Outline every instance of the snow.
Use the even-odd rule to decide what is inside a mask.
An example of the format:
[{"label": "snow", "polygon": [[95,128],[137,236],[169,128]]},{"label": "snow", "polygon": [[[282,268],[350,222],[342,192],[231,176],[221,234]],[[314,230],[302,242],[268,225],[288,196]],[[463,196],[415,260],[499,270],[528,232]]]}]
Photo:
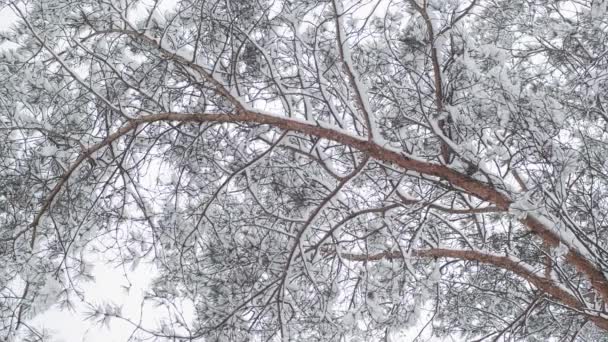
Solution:
[{"label": "snow", "polygon": [[369,133],[373,138],[380,137],[375,121],[373,117],[373,113],[368,96],[369,91],[365,82],[357,72],[352,60],[350,48],[348,44],[346,32],[344,28],[344,11],[341,0],[333,0],[336,8],[336,16],[338,35],[341,38],[339,42],[343,57],[342,61],[352,76],[351,80],[354,84],[351,85],[355,88],[355,96],[359,97],[357,100],[363,108],[359,108],[372,126],[367,128],[369,128]]},{"label": "snow", "polygon": [[49,276],[41,281],[43,285],[40,289],[36,298],[32,305],[33,311],[38,313],[43,312],[47,310],[57,303],[59,295],[63,290],[64,286],[53,276]]},{"label": "snow", "polygon": [[431,274],[429,275],[428,282],[429,285],[433,285],[439,282],[441,278],[440,264],[436,263]]},{"label": "snow", "polygon": [[564,248],[573,248],[583,255],[592,260],[592,258],[587,247],[578,239],[574,233],[570,230],[562,223],[557,220],[550,220],[544,215],[539,215],[539,214],[531,212],[527,214],[541,223],[546,227],[558,235],[563,246],[565,247],[561,247],[562,252]]},{"label": "snow", "polygon": [[[18,19],[18,18],[14,13],[10,6],[4,6],[0,7],[0,18],[3,20],[0,20],[0,31],[4,31],[11,28],[11,27],[17,23]],[[18,6],[23,6],[20,2]]]},{"label": "snow", "polygon": [[601,22],[602,19],[605,19],[605,15],[608,11],[608,1],[604,0],[594,0],[593,2],[592,0],[591,15],[592,19],[596,20]]},{"label": "snow", "polygon": [[[293,89],[289,89],[293,96],[298,98],[297,102],[287,102],[285,107],[289,107],[290,105],[299,106],[304,102],[306,107],[312,112],[320,112],[319,108],[321,107],[324,113],[328,108],[335,113],[344,114],[342,118],[339,114],[336,119],[337,123],[331,119],[315,121],[312,114],[305,119],[295,118],[288,118],[278,104],[270,103],[265,104],[277,108],[276,112],[261,110],[255,108],[263,106],[264,99],[256,103],[252,103],[252,99],[246,91],[239,94],[234,87],[230,87],[228,82],[222,78],[221,72],[209,75],[224,86],[228,92],[234,96],[235,103],[238,101],[245,108],[261,116],[268,121],[273,121],[272,119],[278,118],[284,122],[308,125],[308,128],[319,129],[314,127],[316,126],[325,128],[332,131],[326,133],[332,134],[336,136],[335,132],[343,134],[357,142],[367,143],[366,137],[357,136],[352,128],[355,124],[358,125],[349,119],[344,119],[344,122],[339,121],[352,113],[348,112],[352,109],[354,113],[363,111],[369,115],[370,122],[369,133],[374,139],[372,143],[382,146],[386,149],[403,155],[403,151],[399,149],[390,147],[388,142],[383,139],[377,122],[372,114],[372,110],[368,96],[368,86],[363,78],[357,75],[350,49],[348,47],[348,41],[344,27],[345,16],[340,16],[338,20],[338,28],[343,41],[339,42],[344,49],[344,65],[355,75],[350,86],[358,90],[359,95],[361,102],[360,108],[354,108],[352,98],[348,100],[346,104],[338,104],[337,96],[333,94],[341,89],[331,88],[331,84],[321,77],[319,81],[319,89],[311,90],[310,98],[315,101],[314,110],[308,102],[303,90],[300,94],[299,84]],[[560,225],[558,220],[553,217],[547,215],[542,211],[524,194],[510,207],[509,212],[513,214],[518,218],[533,217],[539,220],[546,218],[546,224],[549,229],[553,229],[558,232],[559,236],[563,240],[559,245],[552,249],[552,253],[556,258],[560,258],[566,255],[570,250],[570,248],[581,248],[577,244],[579,243],[574,234],[564,225]],[[324,148],[327,141],[323,139],[318,139],[322,142],[312,148],[312,152],[316,150],[322,162],[327,164],[328,168],[334,173],[339,174],[338,172],[343,170],[335,170],[335,168],[340,169],[339,163],[333,164],[331,159],[341,157],[338,154],[334,155],[335,152],[328,147]],[[509,76],[508,69],[499,66],[491,70],[490,75],[476,74],[476,76],[483,77],[492,77],[496,82],[508,84],[512,86],[506,88],[510,91],[522,91],[516,88],[516,84],[509,80]],[[417,301],[416,310],[409,318],[413,325],[419,321],[420,317],[424,317],[424,313],[419,312],[426,306],[432,307],[432,301],[430,301],[431,295],[428,291],[422,291],[418,294]],[[497,162],[508,159],[510,155],[509,147],[503,147],[495,140],[488,142],[490,146],[486,152],[488,156],[494,156]],[[419,283],[428,286],[437,285],[441,280],[442,275],[438,263],[433,268],[422,272],[418,271],[418,275],[427,276],[427,279],[421,279]],[[479,148],[479,144],[474,144],[464,143],[460,145],[451,142],[445,137],[443,137],[450,145],[455,150],[463,153],[464,156],[470,157],[474,160],[480,156],[473,153]],[[479,51],[484,52],[487,57],[503,64],[508,56],[503,51],[491,45],[479,47]],[[352,208],[358,208],[356,201],[349,193],[339,192],[327,205],[337,204],[353,204]],[[461,115],[464,120],[470,120],[471,126],[476,124],[471,116],[467,114],[465,103],[462,108],[454,107],[447,107],[455,120],[459,120]],[[374,318],[381,319],[383,318],[385,307],[374,300],[370,298],[369,303],[369,309]],[[44,157],[56,157],[62,154],[55,145],[39,146],[39,154]],[[316,229],[321,225],[321,218],[318,218],[317,226],[303,232],[301,238],[298,243],[302,244],[301,249],[305,249],[307,240],[312,239],[313,234],[317,233]],[[500,121],[500,125],[507,125],[513,118],[509,117],[507,105],[501,104],[504,107],[498,113],[496,121]],[[384,245],[379,241],[369,243],[369,247],[374,247],[380,250],[389,250],[396,251],[400,241],[395,240],[395,245]],[[27,110],[20,108],[15,115],[17,121],[30,122],[34,123],[37,121],[27,114]],[[365,318],[357,317],[353,314],[344,316],[344,325],[349,325],[356,326],[357,322],[362,322]],[[192,50],[190,45],[176,51],[175,53],[188,60],[192,59]],[[142,208],[146,211],[151,212],[163,212],[168,215],[170,215],[169,209],[160,211],[155,208],[153,204],[143,203]],[[494,168],[490,163],[479,162],[479,167],[484,170],[488,169],[494,171],[492,174],[500,173],[499,167]],[[325,184],[328,189],[335,188],[335,180],[328,177],[325,177],[329,179],[321,179],[317,181],[321,184]],[[255,185],[250,186],[254,196],[260,196],[259,191],[265,193],[265,186],[262,182],[257,189]],[[60,287],[55,284],[51,284],[43,290],[45,294],[49,294],[56,293]],[[254,173],[249,169],[258,168],[264,169],[264,165],[259,161],[254,163],[245,171],[248,178],[249,172]],[[194,76],[201,70],[208,70],[209,67],[205,65],[200,65],[200,67],[193,67],[190,71]],[[433,118],[430,122],[433,129],[437,134],[442,136],[442,132],[437,126],[437,120]],[[390,266],[396,267],[396,263],[387,260],[383,260],[378,263],[387,268]],[[247,149],[246,145],[240,146],[239,144],[238,148],[242,154],[252,153],[254,149]],[[469,63],[472,70],[480,66],[470,61],[473,59],[463,57],[464,64]],[[87,144],[85,139],[93,139],[93,133],[84,133],[82,137],[76,137]],[[429,244],[437,244],[437,240],[422,235],[419,240],[428,241]],[[318,216],[323,216],[323,220],[331,220],[330,209],[323,213],[319,213]],[[43,84],[48,91],[53,91],[53,86],[61,84],[53,80],[53,83]],[[563,112],[555,112],[555,121],[563,121],[565,116]],[[405,260],[406,267],[411,270],[415,268],[410,261],[410,257],[406,255]],[[134,269],[140,261],[139,256],[133,252],[134,257],[132,265]],[[268,72],[275,78],[279,78],[278,72],[273,69],[271,64]],[[466,164],[456,161],[451,167],[464,169]],[[388,222],[388,219],[383,217],[388,226],[392,227],[399,224],[397,220]],[[125,63],[132,63],[128,50],[123,57]],[[315,99],[314,96],[319,94],[328,95],[329,100],[323,99]],[[302,88],[314,87],[316,81],[308,81]],[[365,191],[361,191],[363,197],[370,193],[369,189],[374,190],[372,186],[368,186]],[[219,205],[213,205],[210,210],[216,211],[218,216],[220,214]],[[403,171],[400,176],[412,175],[417,173],[409,171]],[[170,221],[174,225],[179,225],[178,218],[174,216]],[[565,182],[565,178],[569,172],[567,169],[562,175],[561,182]],[[339,239],[343,237],[337,229],[333,235]],[[302,223],[305,220],[298,220],[286,217],[283,219]],[[252,244],[257,241],[249,236],[245,236]],[[443,3],[437,0],[432,3],[440,7]],[[276,88],[282,91],[284,90],[281,84],[277,83]],[[220,154],[217,159],[228,159],[224,154]],[[301,70],[306,70],[312,66],[304,64]],[[37,75],[33,73],[28,77],[34,81]],[[296,53],[296,58],[304,58],[301,53]],[[341,127],[349,127],[352,129],[347,129],[336,127],[340,124],[344,125]],[[101,43],[98,48],[104,50],[107,49]],[[262,53],[266,59],[270,60],[271,56]],[[48,123],[44,126],[49,129],[54,128]],[[302,290],[294,284],[294,291]],[[126,92],[125,97],[130,97],[135,96]],[[466,235],[458,241],[467,241]],[[307,77],[315,78],[317,75],[305,75]],[[421,235],[431,234],[422,230]],[[428,161],[421,158],[422,161],[432,166]],[[340,4],[338,12],[342,12],[343,10]],[[312,176],[322,178],[323,173],[319,172],[320,176]],[[264,274],[263,278],[265,279],[271,275]],[[136,192],[133,188],[129,188],[129,191]],[[271,13],[272,17],[280,13]],[[319,101],[323,104],[320,106],[316,105]],[[559,159],[563,159],[565,155],[560,155]],[[407,185],[412,189],[416,185]],[[453,226],[455,230],[462,227]],[[294,26],[298,27],[294,18]],[[303,101],[299,99],[300,95],[303,97]],[[291,239],[296,235],[290,234]],[[293,286],[288,282],[287,287]],[[530,268],[534,272],[539,271],[531,268]],[[302,171],[303,177],[307,175]],[[173,179],[173,184],[178,180]],[[121,144],[118,140],[115,144]],[[124,150],[125,146],[119,146]],[[375,194],[371,196],[381,197]],[[439,47],[441,42],[437,41]],[[465,128],[470,124],[466,123]],[[410,197],[415,200],[417,197]],[[272,50],[267,53],[272,54]],[[282,73],[284,69],[279,69]],[[358,185],[353,184],[353,188]],[[305,263],[304,267],[309,267]],[[400,294],[396,290],[395,294]],[[501,98],[496,101],[502,101]],[[339,107],[335,109],[334,105]],[[413,159],[413,156],[407,156]],[[127,161],[129,164],[133,161]],[[448,244],[451,242],[442,242]],[[340,248],[349,248],[340,246]],[[262,47],[258,48],[263,51]],[[503,176],[500,180],[504,180]],[[533,178],[530,177],[532,183]],[[347,190],[351,191],[351,187]],[[359,190],[355,188],[353,191]],[[323,225],[327,222],[323,221]],[[492,226],[489,231],[494,228]],[[320,253],[317,257],[321,257]],[[440,18],[435,19],[440,21]],[[297,107],[296,110],[301,110]],[[488,129],[493,129],[493,126]],[[404,132],[405,135],[409,132]],[[482,159],[487,159],[483,156]],[[420,181],[425,183],[425,180]],[[398,191],[403,191],[399,188]],[[363,199],[368,201],[368,198]],[[323,229],[318,230],[323,232]],[[84,81],[78,80],[82,83]],[[131,164],[126,166],[133,166]],[[275,217],[282,217],[277,215]],[[606,3],[602,2],[602,5]],[[314,220],[314,216],[311,220]]]},{"label": "snow", "polygon": [[316,145],[316,150],[319,156],[319,158],[323,163],[329,170],[329,171],[335,175],[340,175],[340,173],[335,169],[334,164],[330,157],[326,155],[324,148],[317,146]]},{"label": "snow", "polygon": [[194,55],[194,48],[189,45],[185,45],[181,47],[176,51],[176,54],[188,61],[193,61],[195,56]]},{"label": "snow", "polygon": [[58,150],[58,148],[54,146],[50,145],[46,145],[40,150],[39,154],[44,157],[50,157],[55,156]]},{"label": "snow", "polygon": [[15,110],[14,118],[17,122],[25,124],[33,123],[37,123],[37,120],[30,114],[29,110],[20,103],[18,101],[15,105],[16,109]]},{"label": "snow", "polygon": [[568,252],[568,247],[562,243],[560,242],[558,246],[552,249],[552,254],[553,254],[555,258],[560,258],[566,256]]}]

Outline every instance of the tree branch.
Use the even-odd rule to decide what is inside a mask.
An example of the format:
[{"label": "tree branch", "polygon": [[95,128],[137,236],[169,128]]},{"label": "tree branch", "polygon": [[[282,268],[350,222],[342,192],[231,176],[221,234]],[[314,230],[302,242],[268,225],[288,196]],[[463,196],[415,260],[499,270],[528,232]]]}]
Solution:
[{"label": "tree branch", "polygon": [[[483,200],[494,204],[498,210],[507,211],[513,202],[506,194],[490,186],[445,166],[416,159],[403,153],[354,136],[343,130],[315,125],[306,121],[276,116],[252,110],[240,109],[234,114],[215,114],[201,113],[197,114],[165,113],[144,116],[131,120],[119,129],[100,142],[83,151],[77,159],[62,176],[43,203],[42,207],[35,217],[31,225],[33,232],[31,243],[33,247],[36,236],[36,229],[42,216],[48,209],[63,186],[74,171],[78,168],[80,164],[94,153],[133,130],[140,124],[167,121],[198,123],[212,122],[221,123],[232,123],[236,122],[266,124],[282,129],[303,133],[338,142],[358,149],[374,159],[427,175],[437,177]],[[608,282],[602,272],[588,259],[558,235],[554,228],[547,226],[531,213],[519,221],[527,226],[531,231],[543,239],[551,247],[557,247],[560,243],[569,247],[565,259],[587,277],[604,300],[608,302]]]},{"label": "tree branch", "polygon": [[[563,288],[552,279],[543,277],[537,274],[531,267],[520,260],[509,257],[477,251],[465,250],[438,249],[411,250],[409,254],[413,257],[424,258],[451,258],[469,261],[474,261],[490,265],[512,272],[525,279],[534,286],[553,297],[563,304],[584,314],[599,327],[608,330],[608,318],[586,312],[586,306],[567,290]],[[390,260],[395,259],[403,259],[404,255],[400,252],[387,252],[368,255],[363,254],[339,253],[340,257],[347,260],[358,262],[378,261],[384,259]]]}]

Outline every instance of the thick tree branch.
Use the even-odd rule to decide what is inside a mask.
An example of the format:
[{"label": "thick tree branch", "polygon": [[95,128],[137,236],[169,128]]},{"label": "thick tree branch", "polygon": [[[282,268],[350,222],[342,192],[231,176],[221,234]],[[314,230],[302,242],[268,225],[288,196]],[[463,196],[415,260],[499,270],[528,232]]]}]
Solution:
[{"label": "thick tree branch", "polygon": [[[165,113],[145,116],[132,120],[100,142],[83,151],[77,159],[67,170],[46,198],[31,225],[33,231],[31,243],[33,247],[36,236],[36,229],[42,216],[48,209],[63,186],[80,164],[94,153],[135,129],[140,124],[166,121],[201,123],[209,122],[224,123],[232,123],[236,122],[266,124],[282,129],[303,133],[338,142],[358,149],[374,159],[427,175],[437,177],[466,192],[483,200],[494,204],[498,210],[507,211],[513,202],[505,193],[488,185],[443,165],[436,164],[413,158],[403,153],[354,136],[342,130],[324,127],[305,121],[276,116],[251,110],[240,109],[234,114],[199,114]],[[608,282],[601,271],[579,251],[575,249],[566,241],[562,240],[554,228],[547,226],[534,216],[529,214],[520,221],[541,238],[551,247],[557,247],[560,243],[569,247],[565,259],[587,277],[596,291],[601,295],[604,301],[608,301]]]},{"label": "thick tree branch", "polygon": [[[338,142],[359,150],[377,160],[395,165],[405,169],[441,179],[470,194],[495,205],[498,210],[507,211],[513,201],[502,191],[443,165],[416,159],[400,151],[381,146],[370,140],[364,140],[340,129],[323,127],[319,124],[266,114],[251,109],[232,94],[225,85],[199,65],[175,53],[168,51],[161,46],[159,41],[138,32],[131,26],[132,30],[111,30],[111,32],[130,35],[156,47],[166,56],[200,74],[204,79],[212,84],[217,93],[230,101],[235,109],[235,114],[195,114],[165,113],[145,116],[130,120],[122,127],[102,141],[83,151],[77,159],[62,176],[45,200],[30,226],[33,230],[30,244],[33,248],[36,238],[36,230],[41,218],[49,208],[57,195],[80,164],[94,153],[133,130],[140,124],[167,121],[202,123],[203,122],[246,122],[270,125],[281,129],[294,131]],[[547,226],[531,215],[527,215],[521,222],[546,242],[551,247],[557,247],[561,242],[570,248],[565,259],[587,277],[604,300],[608,302],[608,282],[601,271],[579,251],[575,250],[567,241],[563,241],[553,228]],[[438,112],[443,110],[443,96],[439,60],[435,46],[431,20],[426,11],[412,0],[412,3],[424,18],[429,32],[429,38],[432,44],[431,50],[435,81],[435,94]],[[448,155],[444,152],[444,159]]]},{"label": "thick tree branch", "polygon": [[[452,258],[462,260],[479,262],[497,267],[512,272],[525,279],[530,283],[547,294],[553,297],[563,304],[573,309],[583,313],[599,327],[608,330],[608,318],[592,313],[586,312],[585,304],[579,301],[575,296],[551,279],[542,276],[528,265],[519,260],[509,257],[477,251],[465,250],[438,249],[411,250],[409,254],[413,257],[424,258]],[[384,259],[404,259],[402,252],[396,252],[383,252],[371,255],[347,253],[339,253],[340,257],[345,260],[361,262],[378,261]]]}]

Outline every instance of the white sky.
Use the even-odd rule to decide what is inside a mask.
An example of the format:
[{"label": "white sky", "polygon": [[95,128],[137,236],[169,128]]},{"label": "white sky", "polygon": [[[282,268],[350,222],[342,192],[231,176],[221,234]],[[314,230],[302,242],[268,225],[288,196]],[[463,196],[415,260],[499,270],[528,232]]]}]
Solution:
[{"label": "white sky", "polygon": [[[123,277],[122,270],[98,263],[94,266],[93,273],[96,282],[82,286],[87,300],[91,303],[98,304],[115,304],[123,307],[121,311],[137,321],[139,317],[140,305],[145,290],[152,279],[151,275],[155,274],[154,267],[147,265],[141,265],[129,274],[131,288],[128,294],[123,287],[128,285],[128,281]],[[56,307],[37,317],[31,322],[36,328],[48,330],[51,334],[53,342],[74,342],[85,341],[89,342],[126,341],[134,328],[123,321],[112,320],[108,326],[99,325],[93,321],[84,321],[83,312],[87,312],[88,308],[81,303],[73,313]]]},{"label": "white sky", "polygon": [[[92,272],[96,280],[91,283],[80,285],[88,302],[98,304],[112,303],[122,307],[122,313],[135,321],[139,320],[142,299],[156,272],[154,266],[142,262],[135,270],[130,270],[127,265],[128,281],[124,276],[124,271],[121,267],[117,268],[97,261]],[[112,320],[108,326],[102,326],[92,321],[84,321],[84,314],[89,309],[82,303],[77,304],[74,312],[68,311],[55,306],[32,320],[28,323],[40,330],[47,330],[52,338],[48,342],[114,342],[127,341],[133,330],[133,326],[119,320]],[[430,310],[422,313],[417,327],[408,330],[394,335],[392,340],[412,340],[419,334],[420,330],[427,322],[431,314]],[[148,304],[145,308],[145,315],[143,321],[144,326],[155,327],[166,313],[162,312]],[[17,20],[11,9],[7,7],[0,7],[0,31],[8,29]],[[175,4],[172,0],[164,0],[159,7],[163,10],[167,10]],[[186,316],[193,317],[192,307],[185,305]],[[428,334],[431,330],[428,326],[422,336],[428,338]],[[10,44],[0,44],[0,49],[10,48]],[[372,11],[373,7],[369,4],[361,8]],[[127,294],[124,287],[130,283],[131,287]],[[448,338],[448,342],[455,339]]]},{"label": "white sky", "polygon": [[[128,280],[124,277],[123,269],[114,267],[100,262],[96,262],[92,271],[95,281],[87,284],[79,284],[85,295],[85,301],[94,304],[115,304],[122,307],[122,313],[135,321],[139,320],[143,296],[154,276],[157,272],[154,266],[142,262],[135,270],[130,270],[128,266],[126,268]],[[29,321],[30,325],[41,331],[47,330],[51,338],[50,342],[77,342],[84,341],[91,342],[126,341],[133,331],[133,326],[118,320],[112,320],[108,326],[99,325],[93,321],[84,321],[85,313],[89,311],[88,306],[81,302],[76,304],[75,311],[69,311],[56,306]],[[0,7],[0,31],[8,30],[18,20],[9,6]],[[155,327],[164,314],[147,304],[145,307],[144,326]],[[173,1],[165,1],[158,8],[168,9]],[[0,44],[0,49],[12,48],[10,43]],[[186,314],[192,314],[192,307],[185,307]],[[124,287],[131,283],[130,291],[126,292]]]}]

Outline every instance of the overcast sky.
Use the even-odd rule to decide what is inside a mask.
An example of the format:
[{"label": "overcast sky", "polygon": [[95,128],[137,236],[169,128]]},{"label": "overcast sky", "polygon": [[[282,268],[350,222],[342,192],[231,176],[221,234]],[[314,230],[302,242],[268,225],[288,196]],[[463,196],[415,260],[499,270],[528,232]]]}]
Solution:
[{"label": "overcast sky", "polygon": [[[80,287],[83,291],[87,302],[98,305],[104,305],[110,303],[120,306],[123,314],[136,321],[140,320],[141,310],[141,305],[145,290],[148,288],[156,273],[153,265],[142,263],[135,270],[119,268],[98,261],[94,262],[93,275],[96,281],[86,284],[81,284]],[[93,342],[115,342],[127,341],[133,330],[133,326],[117,320],[112,320],[107,327],[85,320],[85,314],[88,310],[86,303],[78,302],[74,311],[62,309],[56,306],[30,321],[31,325],[40,330],[48,330],[52,342],[78,342],[82,341]],[[145,315],[142,320],[144,326],[155,327],[166,314],[148,304],[144,309]],[[420,333],[420,328],[426,324],[430,315],[430,311],[426,314],[422,314],[418,326],[403,333],[398,337],[394,336],[395,341],[407,341],[412,340]],[[7,30],[15,23],[16,17],[8,7],[0,8],[0,30]],[[162,1],[159,8],[166,11],[174,1]],[[192,307],[185,304],[184,315],[192,317]],[[11,48],[10,44],[5,43],[0,45],[0,49]],[[454,338],[448,338],[447,341],[454,341]],[[124,290],[129,286],[129,291]],[[125,278],[125,270],[128,278]]]},{"label": "overcast sky", "polygon": [[[85,294],[87,302],[101,305],[112,303],[122,307],[122,312],[135,320],[139,319],[141,304],[145,290],[149,285],[156,273],[154,267],[149,264],[141,263],[136,270],[126,269],[128,278],[126,279],[122,268],[118,268],[96,261],[92,272],[96,281],[80,286]],[[91,321],[85,321],[83,314],[89,310],[85,303],[76,303],[75,311],[70,311],[55,307],[31,320],[30,324],[40,330],[48,330],[52,339],[49,341],[58,342],[78,342],[82,341],[93,342],[115,342],[126,341],[134,328],[126,323],[114,320],[107,326],[103,326]],[[0,8],[0,31],[8,30],[16,22],[17,18],[11,9],[6,6]],[[162,314],[147,304],[144,325],[155,325],[162,318]],[[0,49],[11,48],[10,44],[5,43],[0,45]],[[159,8],[167,8],[166,0],[164,5]],[[124,290],[130,284],[130,291]],[[185,310],[190,311],[191,307]]]}]

